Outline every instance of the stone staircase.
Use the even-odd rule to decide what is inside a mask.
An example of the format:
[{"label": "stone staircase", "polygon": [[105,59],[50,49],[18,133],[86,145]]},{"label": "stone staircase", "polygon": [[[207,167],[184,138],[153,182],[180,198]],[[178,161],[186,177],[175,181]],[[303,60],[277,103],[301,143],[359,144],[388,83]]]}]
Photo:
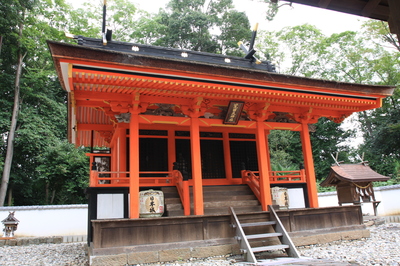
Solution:
[{"label": "stone staircase", "polygon": [[[229,186],[203,186],[204,213],[205,215],[224,214],[229,214],[229,207],[234,207],[236,213],[240,213],[261,211],[261,206],[258,200],[251,190],[247,185],[233,185]],[[163,187],[162,190],[164,194],[165,210],[165,216],[183,216],[183,208],[176,187]],[[192,188],[190,188],[191,208],[191,214],[193,214],[193,195]]]}]

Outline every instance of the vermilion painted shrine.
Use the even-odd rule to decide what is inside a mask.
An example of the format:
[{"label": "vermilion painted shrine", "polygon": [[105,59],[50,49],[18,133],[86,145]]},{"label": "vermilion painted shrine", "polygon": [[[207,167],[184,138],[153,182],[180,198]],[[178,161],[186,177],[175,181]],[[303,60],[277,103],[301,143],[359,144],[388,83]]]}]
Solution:
[{"label": "vermilion painted shrine", "polygon": [[[139,217],[139,191],[145,188],[176,188],[177,194],[174,204],[166,205],[167,210],[161,219],[172,224],[172,217],[180,216],[174,223],[184,223],[183,216],[190,217],[193,224],[198,223],[200,218],[213,219],[215,212],[207,208],[213,204],[207,201],[206,189],[223,185],[234,190],[240,185],[248,185],[255,196],[259,211],[267,211],[271,202],[271,187],[276,186],[302,189],[305,207],[318,210],[318,200],[309,129],[322,116],[339,123],[353,113],[378,108],[382,105],[382,99],[392,94],[394,87],[353,84],[291,76],[268,72],[268,63],[255,64],[252,60],[242,58],[111,41],[104,45],[101,40],[77,36],[78,45],[48,41],[62,87],[68,92],[68,139],[77,146],[110,147],[109,153],[90,153],[91,165],[103,165],[106,168],[93,167],[90,174],[90,221],[89,232],[93,225],[92,248],[99,251],[143,244],[190,241],[196,240],[198,236],[165,236],[153,242],[147,242],[147,237],[121,240],[125,235],[134,234],[131,228],[163,223],[152,219],[144,224]],[[296,171],[279,172],[271,170],[268,143],[268,135],[271,130],[284,130],[299,131],[303,150],[304,168]],[[113,219],[99,220],[99,214],[110,202],[103,206],[98,195],[102,194],[121,194],[120,206],[122,215]],[[340,209],[341,215],[349,215],[349,225],[360,223],[360,212],[341,207],[323,214],[335,213]],[[287,216],[290,231],[305,230],[313,223],[306,219],[294,221],[292,216]],[[215,238],[229,240],[231,229],[225,226],[211,237],[202,232],[199,239],[205,240]],[[181,208],[181,213],[173,214],[177,203]],[[214,223],[222,223],[229,218],[221,218]],[[198,230],[189,226],[185,232]],[[100,164],[98,160],[105,160],[106,164]],[[115,240],[114,235],[119,235],[120,240]]]}]

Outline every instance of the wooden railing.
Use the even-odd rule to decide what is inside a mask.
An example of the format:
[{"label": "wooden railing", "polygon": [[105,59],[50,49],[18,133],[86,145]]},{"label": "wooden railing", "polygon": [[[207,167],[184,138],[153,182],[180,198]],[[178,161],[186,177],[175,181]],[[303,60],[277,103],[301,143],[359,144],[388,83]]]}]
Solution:
[{"label": "wooden railing", "polygon": [[[117,172],[105,171],[99,172],[92,169],[90,176],[90,187],[129,187],[129,172]],[[172,177],[172,172],[164,171],[152,171],[147,172],[139,172],[139,185],[142,187],[167,186],[173,186],[175,185],[174,181]]]},{"label": "wooden railing", "polygon": [[271,171],[270,174],[270,183],[272,184],[297,183],[304,183],[306,182],[305,175],[305,171],[306,170],[302,169],[301,170],[287,171]]},{"label": "wooden railing", "polygon": [[241,170],[242,176],[242,182],[243,184],[247,184],[251,189],[260,202],[261,202],[260,186],[260,182],[259,173],[258,171]]},{"label": "wooden railing", "polygon": [[[269,174],[270,184],[283,184],[302,183],[306,183],[305,175],[305,171],[303,168],[302,170],[290,171],[271,171]],[[242,170],[242,183],[248,185],[259,200],[260,200],[260,182],[259,171]]]},{"label": "wooden railing", "polygon": [[173,170],[172,172],[172,176],[174,180],[174,182],[177,188],[183,207],[184,211],[184,215],[186,216],[190,215],[190,198],[189,185],[189,181],[184,179],[183,175],[182,174],[179,170]]},{"label": "wooden railing", "polygon": [[[176,170],[171,171],[152,171],[147,172],[145,171],[139,172],[139,187],[155,187],[176,186],[184,209],[184,215],[190,215],[190,204],[189,181],[184,179],[180,171]],[[99,172],[93,169],[90,174],[90,187],[129,187],[129,172]]]}]

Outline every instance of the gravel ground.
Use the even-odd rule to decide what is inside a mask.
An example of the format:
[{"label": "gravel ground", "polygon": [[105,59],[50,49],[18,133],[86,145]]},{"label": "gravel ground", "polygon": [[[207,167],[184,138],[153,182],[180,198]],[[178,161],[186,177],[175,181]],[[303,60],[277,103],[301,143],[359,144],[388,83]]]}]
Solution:
[{"label": "gravel ground", "polygon": [[[371,238],[351,241],[341,241],[320,245],[313,245],[299,248],[300,255],[310,258],[317,259],[322,262],[317,265],[357,265],[368,266],[372,265],[377,266],[400,266],[400,223],[391,223],[370,227],[371,233]],[[0,265],[4,265],[21,266],[25,265],[34,266],[48,266],[52,265],[63,266],[71,265],[78,266],[88,266],[87,248],[85,243],[70,243],[68,244],[45,244],[25,246],[8,246],[0,247]],[[238,257],[226,257],[222,256],[200,260],[179,261],[175,262],[158,264],[146,264],[146,266],[160,265],[169,266],[206,266],[219,265],[219,266],[244,264],[239,262]],[[295,263],[289,265],[316,265],[314,262],[307,263]],[[325,260],[338,262],[336,264],[328,263],[323,264]]]},{"label": "gravel ground", "polygon": [[340,241],[322,245],[315,245],[299,248],[299,252],[304,256],[311,257],[318,259],[323,258],[343,262],[368,266],[373,265],[381,265],[396,266],[400,265],[400,223],[389,223],[374,227],[370,227],[371,237],[366,239],[349,241]]}]

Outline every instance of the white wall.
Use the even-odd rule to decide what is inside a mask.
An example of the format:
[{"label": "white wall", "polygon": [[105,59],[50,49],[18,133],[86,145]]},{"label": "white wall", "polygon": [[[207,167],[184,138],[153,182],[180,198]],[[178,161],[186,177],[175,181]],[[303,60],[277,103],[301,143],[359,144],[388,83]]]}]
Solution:
[{"label": "white wall", "polygon": [[[378,187],[374,187],[375,196],[376,200],[381,202],[377,208],[377,215],[381,216],[400,215],[400,201],[398,195],[400,192],[400,185],[392,185],[394,186]],[[318,196],[319,203],[319,207],[339,206],[336,192],[326,192],[324,193],[319,193]],[[371,203],[362,203],[362,210],[364,215],[373,215],[374,211]]]},{"label": "white wall", "polygon": [[[0,220],[3,220],[8,217],[9,211],[15,211],[14,217],[20,221],[16,232],[15,233],[15,237],[50,236],[62,236],[87,235],[88,210],[86,204],[80,205],[61,205],[39,206],[27,206],[5,207],[0,207]],[[0,224],[1,228],[4,228],[3,224]]]}]

